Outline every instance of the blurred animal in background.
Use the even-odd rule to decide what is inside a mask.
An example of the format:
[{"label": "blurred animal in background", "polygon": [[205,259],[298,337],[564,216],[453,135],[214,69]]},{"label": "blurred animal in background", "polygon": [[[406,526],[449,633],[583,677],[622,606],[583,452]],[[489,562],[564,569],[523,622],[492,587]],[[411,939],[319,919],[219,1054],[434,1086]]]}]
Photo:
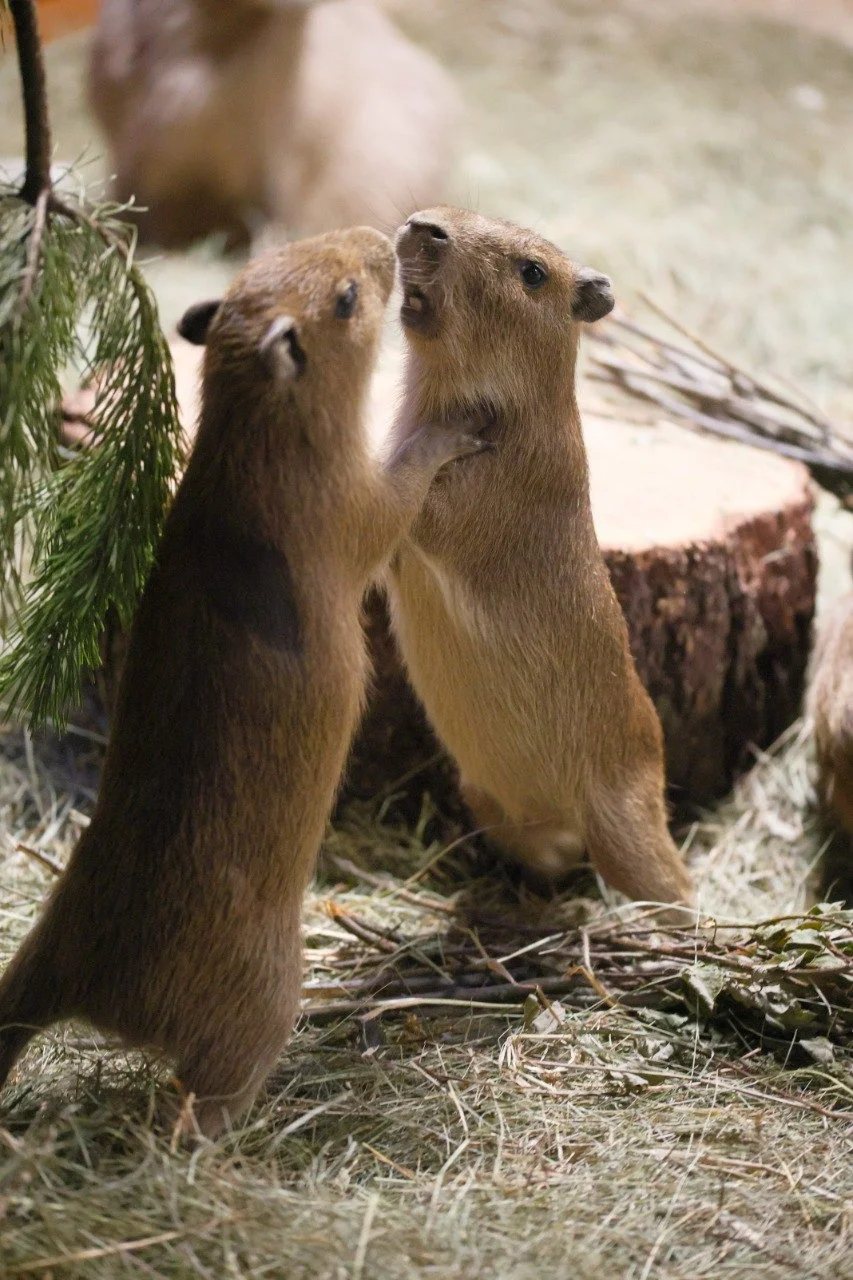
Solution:
[{"label": "blurred animal in background", "polygon": [[228,247],[246,245],[266,223],[282,224],[289,235],[307,235],[360,222],[389,229],[417,207],[440,197],[451,159],[458,100],[450,78],[431,57],[408,41],[384,14],[367,0],[103,0],[91,55],[89,92],[92,108],[108,142],[115,197],[147,211],[135,215],[141,240],[178,250],[214,233],[224,233]]},{"label": "blurred animal in background", "polygon": [[813,653],[807,705],[808,713],[813,722],[818,762],[818,790],[821,803],[829,818],[853,837],[853,593],[848,593],[835,607],[819,636]]}]

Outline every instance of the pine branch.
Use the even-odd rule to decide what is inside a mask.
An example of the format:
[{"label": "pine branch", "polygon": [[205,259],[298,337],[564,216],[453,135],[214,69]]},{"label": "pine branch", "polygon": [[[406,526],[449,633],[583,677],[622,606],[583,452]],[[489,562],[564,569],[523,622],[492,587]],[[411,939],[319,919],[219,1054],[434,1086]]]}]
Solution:
[{"label": "pine branch", "polygon": [[[38,724],[49,718],[63,725],[68,706],[78,701],[82,670],[98,665],[100,637],[111,610],[127,625],[148,573],[182,454],[173,372],[168,346],[159,326],[154,298],[133,260],[134,234],[121,223],[121,207],[90,208],[70,196],[59,197],[50,186],[50,139],[43,64],[32,0],[0,0],[15,22],[25,107],[27,170],[21,191],[0,186],[0,631],[9,641],[0,658],[0,704]],[[64,373],[98,373],[99,389],[91,423],[99,448],[76,453],[60,448],[57,411]]]}]

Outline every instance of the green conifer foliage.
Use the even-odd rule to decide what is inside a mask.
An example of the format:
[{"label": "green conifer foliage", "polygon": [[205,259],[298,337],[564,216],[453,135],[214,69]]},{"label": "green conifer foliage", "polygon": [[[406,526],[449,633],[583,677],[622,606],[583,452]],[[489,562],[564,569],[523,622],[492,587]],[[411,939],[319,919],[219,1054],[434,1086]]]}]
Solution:
[{"label": "green conifer foliage", "polygon": [[[134,239],[117,206],[92,207],[51,187],[50,144],[43,66],[33,0],[0,0],[6,57],[10,49],[9,14],[16,38],[26,118],[26,175],[21,189],[0,184],[0,636],[0,702],[7,714],[22,716],[36,726],[49,718],[60,725],[79,696],[82,671],[98,664],[100,636],[110,610],[127,626],[149,570],[172,489],[181,464],[181,439],[171,358],[150,289],[133,260]],[[59,435],[60,378],[69,370],[94,376],[97,397],[89,419],[96,448],[63,449]]]}]

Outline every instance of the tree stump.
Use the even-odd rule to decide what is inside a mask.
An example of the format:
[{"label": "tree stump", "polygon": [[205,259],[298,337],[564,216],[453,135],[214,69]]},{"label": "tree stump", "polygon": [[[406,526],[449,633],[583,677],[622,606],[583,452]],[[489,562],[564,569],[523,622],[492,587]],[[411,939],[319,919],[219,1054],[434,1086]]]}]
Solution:
[{"label": "tree stump", "polygon": [[[585,410],[584,427],[590,462],[592,502],[598,537],[627,622],[636,667],[658,710],[665,735],[670,798],[677,810],[718,798],[751,761],[753,749],[768,746],[800,712],[815,601],[817,556],[811,521],[813,498],[806,468],[770,453],[701,436],[673,424],[631,426]],[[402,812],[416,815],[427,792],[442,811],[456,818],[462,811],[453,766],[430,731],[420,704],[409,686],[391,636],[383,597],[375,591],[367,602],[366,621],[375,674],[369,709],[351,755],[341,798],[369,798],[392,792],[403,794]],[[200,351],[177,339],[173,345],[179,403],[188,443],[192,440],[197,409]],[[126,638],[116,633],[105,640],[105,668],[97,700],[111,704]],[[389,419],[394,392],[381,384],[374,413],[378,424]],[[72,399],[66,406],[66,431],[85,433],[71,422],[79,408]]]},{"label": "tree stump", "polygon": [[[655,703],[664,729],[671,800],[678,809],[721,796],[751,760],[754,747],[767,747],[800,712],[815,601],[817,556],[811,521],[813,498],[806,468],[769,453],[696,435],[676,426],[633,427],[588,415],[585,420],[594,515],[600,544],[628,624],[631,646],[639,673]],[[368,632],[376,673],[374,694],[351,760],[345,795],[367,797],[400,783],[416,800],[427,790],[440,807],[458,808],[452,768],[443,756],[407,683],[388,626],[383,598],[375,592],[368,603]]]}]

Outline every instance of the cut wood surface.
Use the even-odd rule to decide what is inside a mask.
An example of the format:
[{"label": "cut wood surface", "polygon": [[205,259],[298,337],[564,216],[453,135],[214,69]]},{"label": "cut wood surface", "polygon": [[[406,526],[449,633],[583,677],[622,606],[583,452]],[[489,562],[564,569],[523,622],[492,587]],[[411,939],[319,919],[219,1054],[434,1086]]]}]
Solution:
[{"label": "cut wood surface", "polygon": [[[637,668],[659,711],[666,739],[668,772],[674,803],[703,802],[721,794],[753,758],[752,748],[767,746],[793,721],[800,708],[815,600],[817,557],[811,519],[813,500],[805,467],[757,450],[698,436],[674,425],[634,426],[586,414],[585,431],[590,461],[592,501],[598,535],[627,623]],[[376,691],[351,763],[349,787],[357,795],[368,796],[415,771],[416,789],[431,791],[441,804],[453,803],[446,760],[435,761],[437,746],[407,685],[387,629],[384,605],[378,594],[369,603],[369,632],[376,669]]]}]

